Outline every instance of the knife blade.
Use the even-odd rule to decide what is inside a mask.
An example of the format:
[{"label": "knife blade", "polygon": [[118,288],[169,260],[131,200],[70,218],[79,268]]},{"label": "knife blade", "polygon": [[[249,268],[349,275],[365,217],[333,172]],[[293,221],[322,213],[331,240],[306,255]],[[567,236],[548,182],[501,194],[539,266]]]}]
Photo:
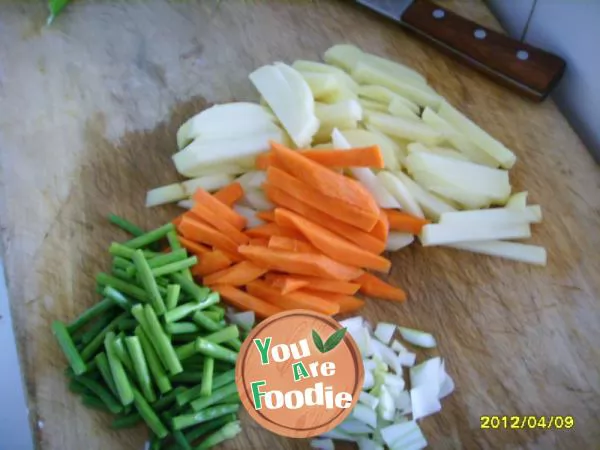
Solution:
[{"label": "knife blade", "polygon": [[566,67],[565,61],[558,56],[489,29],[462,17],[441,6],[426,0],[355,0],[355,2],[399,23],[407,29],[451,56],[467,64],[498,82],[513,89],[531,99],[537,101],[544,100],[560,80]]}]

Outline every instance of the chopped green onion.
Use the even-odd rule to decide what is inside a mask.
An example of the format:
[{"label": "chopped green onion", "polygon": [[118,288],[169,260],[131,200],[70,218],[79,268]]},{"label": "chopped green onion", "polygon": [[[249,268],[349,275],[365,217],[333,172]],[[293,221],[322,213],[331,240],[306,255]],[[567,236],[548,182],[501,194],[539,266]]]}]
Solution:
[{"label": "chopped green onion", "polygon": [[81,357],[86,361],[90,360],[95,354],[98,350],[103,344],[107,333],[111,332],[117,328],[121,320],[127,318],[127,313],[123,312],[118,316],[114,319],[95,336],[92,341],[88,343],[86,347],[82,350]]},{"label": "chopped green onion", "polygon": [[121,412],[123,408],[119,404],[115,397],[106,389],[100,384],[91,378],[84,375],[77,378],[78,383],[79,382],[92,392],[106,404],[106,405],[113,414],[117,414]]},{"label": "chopped green onion", "polygon": [[172,423],[174,429],[179,430],[190,427],[196,424],[200,423],[235,412],[239,409],[239,405],[219,405],[214,407],[205,409],[196,413],[181,415],[173,418]]},{"label": "chopped green onion", "polygon": [[52,330],[59,344],[68,360],[73,372],[77,375],[83,374],[87,369],[84,359],[75,346],[67,329],[63,323],[59,321],[54,321],[52,324]]},{"label": "chopped green onion", "polygon": [[238,435],[241,431],[240,421],[236,420],[227,424],[220,429],[214,433],[210,435],[198,446],[193,450],[207,450],[227,440],[232,439]]},{"label": "chopped green onion", "polygon": [[218,403],[228,396],[232,394],[237,393],[237,387],[234,381],[233,382],[214,390],[210,396],[206,397],[200,397],[195,400],[191,402],[191,406],[194,411],[200,411],[210,406]]},{"label": "chopped green onion", "polygon": [[212,392],[212,385],[214,370],[214,359],[210,357],[205,357],[203,371],[203,376],[201,386],[201,396],[205,397],[209,397]]},{"label": "chopped green onion", "polygon": [[129,354],[133,364],[138,383],[145,398],[150,402],[154,402],[156,398],[151,381],[148,367],[139,338],[136,336],[126,337],[125,340]]},{"label": "chopped green onion", "polygon": [[102,352],[95,356],[95,361],[102,377],[102,378],[109,388],[114,395],[118,397],[118,394],[110,369],[106,353]]},{"label": "chopped green onion", "polygon": [[151,269],[152,275],[156,277],[163,276],[184,270],[195,265],[198,261],[196,256],[192,256],[182,260],[174,262]]},{"label": "chopped green onion", "polygon": [[181,286],[177,284],[170,284],[167,286],[166,309],[169,311],[175,309],[177,306],[181,291]]},{"label": "chopped green onion", "polygon": [[107,332],[104,343],[111,373],[117,389],[121,403],[125,406],[130,404],[134,401],[132,387],[121,361],[115,348],[115,336],[113,332]]},{"label": "chopped green onion", "polygon": [[75,320],[68,325],[67,329],[70,333],[74,333],[92,320],[105,312],[115,305],[111,300],[107,299],[103,299],[103,300],[90,307]]},{"label": "chopped green onion", "polygon": [[202,354],[206,356],[210,356],[216,359],[233,363],[236,363],[238,354],[231,350],[202,338],[198,338],[195,342],[197,352]]},{"label": "chopped green onion", "polygon": [[141,326],[135,329],[135,334],[139,339],[151,373],[158,388],[161,393],[165,393],[171,391],[172,387],[171,383],[166,373],[154,348],[149,339],[146,335]]},{"label": "chopped green onion", "polygon": [[134,224],[123,218],[117,215],[111,213],[108,217],[109,222],[117,226],[135,237],[140,236],[144,234],[144,230],[143,230]]},{"label": "chopped green onion", "polygon": [[111,428],[116,429],[130,428],[135,426],[142,421],[141,416],[137,413],[129,413],[131,414],[123,415],[119,416],[114,419],[111,424]]},{"label": "chopped green onion", "polygon": [[148,304],[144,309],[145,315],[150,331],[152,338],[158,346],[159,350],[159,356],[171,374],[176,374],[182,372],[183,369],[174,349],[169,339],[162,328],[154,310]]},{"label": "chopped green onion", "polygon": [[137,250],[134,255],[133,260],[140,278],[145,290],[148,295],[157,314],[163,314],[165,311],[165,305],[153,275],[147,261],[144,256],[142,250]]},{"label": "chopped green onion", "polygon": [[105,273],[100,273],[96,276],[96,280],[100,285],[113,287],[115,289],[136,299],[141,302],[146,303],[150,300],[147,294],[143,289],[136,285],[131,283],[112,276]]},{"label": "chopped green onion", "polygon": [[166,437],[168,432],[166,428],[160,420],[156,413],[148,403],[143,396],[137,389],[133,388],[134,403],[140,415],[144,420],[152,431],[159,437],[162,438]]},{"label": "chopped green onion", "polygon": [[[174,334],[178,335],[185,334],[197,333],[200,329],[196,324],[189,322],[180,322],[178,323],[166,323],[165,330],[170,334]],[[195,335],[194,338],[195,340]]]},{"label": "chopped green onion", "polygon": [[225,326],[209,318],[201,311],[197,311],[192,315],[192,320],[201,327],[209,331],[215,332],[223,328]]},{"label": "chopped green onion", "polygon": [[174,230],[174,225],[171,223],[169,223],[160,227],[128,241],[124,245],[129,248],[138,249],[146,246],[166,236],[169,231]]}]

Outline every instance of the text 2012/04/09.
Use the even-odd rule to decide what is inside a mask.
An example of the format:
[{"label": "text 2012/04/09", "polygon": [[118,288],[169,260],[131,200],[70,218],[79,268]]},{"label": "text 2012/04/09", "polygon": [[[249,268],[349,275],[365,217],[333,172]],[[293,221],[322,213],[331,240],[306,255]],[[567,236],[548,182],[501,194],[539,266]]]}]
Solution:
[{"label": "text 2012/04/09", "polygon": [[490,416],[480,416],[480,425],[481,429],[543,429],[547,430],[554,429],[572,429],[575,425],[575,421],[573,416],[536,416],[532,415],[518,416],[503,416],[494,415]]}]

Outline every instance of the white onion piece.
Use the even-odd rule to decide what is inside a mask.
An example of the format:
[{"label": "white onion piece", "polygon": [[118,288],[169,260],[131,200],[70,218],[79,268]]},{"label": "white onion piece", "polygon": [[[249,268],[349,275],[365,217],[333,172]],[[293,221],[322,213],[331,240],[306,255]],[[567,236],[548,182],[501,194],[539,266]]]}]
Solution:
[{"label": "white onion piece", "polygon": [[416,354],[411,352],[403,352],[398,355],[398,360],[401,366],[406,367],[410,367],[414,366],[416,359]]},{"label": "white onion piece", "polygon": [[394,399],[389,390],[385,385],[381,385],[381,393],[379,397],[379,403],[377,409],[377,411],[381,418],[385,420],[393,420],[395,413],[395,403]]},{"label": "white onion piece", "polygon": [[366,372],[367,371],[374,371],[376,368],[376,362],[372,360],[368,359],[363,359],[363,366]]},{"label": "white onion piece", "polygon": [[378,398],[364,391],[360,394],[358,402],[363,404],[374,410],[377,406],[379,402]]},{"label": "white onion piece", "polygon": [[404,327],[397,327],[401,335],[406,341],[414,345],[425,348],[433,348],[437,346],[436,341],[434,337],[430,334],[422,331]]},{"label": "white onion piece", "polygon": [[332,439],[312,439],[309,444],[311,449],[322,450],[333,450],[336,448]]},{"label": "white onion piece", "polygon": [[380,342],[376,340],[372,340],[371,343],[373,347],[374,354],[383,362],[389,366],[397,373],[402,373],[402,369],[397,356],[393,350]]},{"label": "white onion piece", "polygon": [[264,224],[264,221],[260,220],[256,215],[257,211],[252,208],[240,205],[234,205],[233,210],[242,216],[246,219],[246,228],[252,228],[257,227]]},{"label": "white onion piece", "polygon": [[435,395],[439,394],[440,378],[440,371],[442,362],[440,357],[434,357],[410,369],[410,379],[412,388],[423,386],[430,387],[435,387]]},{"label": "white onion piece", "polygon": [[395,397],[396,409],[402,414],[409,414],[412,410],[410,395],[408,391],[401,391]]},{"label": "white onion piece", "polygon": [[192,208],[194,204],[193,200],[189,199],[185,199],[187,200],[182,200],[177,203],[178,206],[185,209],[189,209],[188,210]]},{"label": "white onion piece", "polygon": [[359,439],[357,443],[358,447],[359,450],[384,450],[383,446],[382,446],[374,441],[364,437],[360,439]]},{"label": "white onion piece", "polygon": [[354,436],[344,432],[336,428],[328,432],[321,435],[320,437],[325,438],[342,440],[346,441],[355,442],[359,439],[358,438]]},{"label": "white onion piece", "polygon": [[396,330],[397,326],[393,324],[381,322],[377,324],[374,334],[377,339],[383,343],[388,345],[392,338]]},{"label": "white onion piece", "polygon": [[363,390],[369,390],[374,387],[375,382],[374,377],[372,372],[365,372],[364,377],[363,386]]},{"label": "white onion piece", "polygon": [[405,346],[403,346],[401,342],[397,340],[394,340],[391,345],[392,350],[396,351],[398,353],[403,353],[408,352],[408,348],[407,350]]},{"label": "white onion piece", "polygon": [[441,404],[438,398],[439,385],[420,385],[411,389],[410,394],[413,419],[417,420],[440,411],[441,409]]},{"label": "white onion piece", "polygon": [[374,410],[367,406],[359,402],[354,408],[352,412],[352,417],[361,422],[368,425],[372,428],[376,428],[377,424],[377,416]]},{"label": "white onion piece", "polygon": [[254,326],[255,322],[255,315],[254,311],[244,311],[246,312],[241,312],[233,314],[229,317],[230,321],[248,332]]},{"label": "white onion piece", "polygon": [[417,423],[413,421],[409,421],[398,424],[394,424],[381,429],[381,435],[384,441],[389,447],[393,447],[396,442],[400,441],[404,437],[412,433],[415,429],[419,429]]},{"label": "white onion piece", "polygon": [[404,378],[402,374],[386,374],[384,377],[384,384],[395,391],[400,391],[405,388],[405,383]]}]

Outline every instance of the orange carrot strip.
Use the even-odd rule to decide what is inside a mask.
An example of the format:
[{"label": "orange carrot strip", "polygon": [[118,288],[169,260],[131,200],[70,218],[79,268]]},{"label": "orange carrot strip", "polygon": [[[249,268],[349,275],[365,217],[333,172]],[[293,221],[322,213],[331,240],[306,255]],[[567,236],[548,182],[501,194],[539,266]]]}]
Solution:
[{"label": "orange carrot strip", "polygon": [[401,289],[393,286],[373,275],[365,272],[359,277],[353,281],[361,286],[359,290],[362,294],[383,299],[401,302],[406,300],[406,293]]},{"label": "orange carrot strip", "polygon": [[320,251],[310,244],[300,240],[295,239],[282,236],[272,236],[269,240],[268,247],[273,249],[304,253],[321,253]]},{"label": "orange carrot strip", "polygon": [[178,236],[178,239],[184,249],[185,249],[189,252],[195,255],[205,254],[211,251],[211,249],[201,244],[192,241],[182,236]]},{"label": "orange carrot strip", "polygon": [[242,186],[237,182],[233,182],[214,193],[213,196],[224,204],[230,207],[234,205],[238,201],[242,198],[243,194],[244,194]]},{"label": "orange carrot strip", "polygon": [[203,282],[204,285],[223,284],[234,286],[243,286],[250,282],[255,280],[265,274],[269,270],[257,266],[251,262],[247,261],[242,261],[230,267],[204,277]]},{"label": "orange carrot strip", "polygon": [[251,238],[269,238],[273,236],[282,236],[294,238],[298,238],[302,239],[302,235],[293,228],[287,227],[282,227],[275,223],[267,223],[267,224],[252,228],[245,231],[247,236]]},{"label": "orange carrot strip", "polygon": [[382,253],[385,248],[385,242],[377,239],[368,233],[333,217],[288,194],[282,190],[267,184],[264,188],[268,198],[274,203],[293,211],[312,221],[320,224],[324,227],[336,233],[351,242],[368,251],[378,254]]},{"label": "orange carrot strip", "polygon": [[324,278],[341,280],[346,281],[357,278],[363,271],[358,268],[337,262],[323,255],[304,253],[299,253],[289,252],[254,246],[239,246],[238,251],[249,260],[260,266],[273,270],[293,274],[310,275]]},{"label": "orange carrot strip", "polygon": [[326,167],[344,168],[353,167],[368,167],[380,169],[384,168],[384,160],[379,146],[375,145],[367,147],[347,149],[339,150],[340,149],[322,150],[304,150],[300,152],[301,155]]},{"label": "orange carrot strip", "polygon": [[205,224],[186,215],[183,218],[178,228],[178,230],[184,237],[196,242],[208,244],[218,249],[227,251],[237,255],[237,250],[238,244],[226,235]]},{"label": "orange carrot strip", "polygon": [[279,290],[281,294],[286,295],[297,290],[302,288],[310,284],[306,281],[299,280],[292,277],[281,276],[273,281],[272,285]]},{"label": "orange carrot strip", "polygon": [[275,161],[283,167],[288,173],[304,182],[317,191],[323,194],[354,206],[366,212],[378,215],[379,211],[379,207],[373,197],[367,189],[358,182],[343,175],[332,171],[318,163],[311,160],[300,153],[292,150],[279,143],[270,141],[271,151],[273,152]]},{"label": "orange carrot strip", "polygon": [[274,213],[271,209],[271,211],[260,211],[255,214],[257,218],[258,218],[266,222],[275,222]]},{"label": "orange carrot strip", "polygon": [[248,245],[259,246],[268,247],[269,239],[265,238],[251,238],[248,243]]},{"label": "orange carrot strip", "polygon": [[354,312],[362,308],[365,302],[362,300],[352,296],[330,293],[320,292],[308,290],[303,290],[296,292],[297,294],[304,293],[313,296],[318,296],[328,301],[335,303],[339,306],[339,313],[342,314],[347,313]]},{"label": "orange carrot strip", "polygon": [[193,196],[193,200],[198,204],[202,204],[219,216],[230,223],[239,230],[244,228],[246,224],[246,219],[240,215],[206,191],[200,188],[196,190]]},{"label": "orange carrot strip", "polygon": [[356,206],[332,197],[326,195],[314,189],[307,183],[303,182],[291,175],[275,167],[272,166],[267,169],[267,185],[277,188],[283,191],[294,198],[301,201],[322,212],[332,216],[341,221],[368,232],[372,230],[378,220],[378,216],[379,212],[366,211]]},{"label": "orange carrot strip", "polygon": [[350,261],[360,267],[367,268],[387,273],[391,267],[391,262],[387,259],[381,256],[369,252],[351,243],[325,228],[291,211],[281,208],[276,208],[275,215],[277,224],[288,227],[295,226],[306,238],[311,244],[321,251],[327,256],[339,262],[344,263]]},{"label": "orange carrot strip", "polygon": [[389,228],[392,230],[410,233],[417,235],[419,234],[423,226],[430,223],[428,220],[410,215],[408,213],[391,209],[383,209],[389,221]]},{"label": "orange carrot strip", "polygon": [[176,227],[178,227],[180,224],[182,220],[186,213],[182,213],[171,221],[172,224]]},{"label": "orange carrot strip", "polygon": [[227,236],[239,245],[243,245],[249,242],[249,237],[239,230],[229,222],[218,215],[215,211],[200,203],[196,203],[190,211],[197,216],[201,221],[206,223]]},{"label": "orange carrot strip", "polygon": [[261,318],[265,318],[283,311],[281,308],[240,290],[232,286],[220,284],[211,287],[211,289],[219,293],[222,298],[229,304],[240,310],[246,311],[250,310],[254,311],[257,316]]},{"label": "orange carrot strip", "polygon": [[[347,295],[354,295],[359,291],[360,285],[356,283],[343,281],[325,279],[316,277],[297,275],[287,276],[289,278],[293,278],[294,280],[301,281],[308,283],[306,288],[315,291],[321,291]],[[267,280],[274,279],[279,275],[271,275],[267,274]]]},{"label": "orange carrot strip", "polygon": [[266,170],[272,163],[272,152],[268,151],[257,155],[257,156],[255,160],[255,168],[259,170]]},{"label": "orange carrot strip", "polygon": [[191,271],[194,276],[202,277],[229,267],[233,262],[222,252],[218,250],[215,250],[204,254],[199,257],[199,262],[191,268]]},{"label": "orange carrot strip", "polygon": [[263,281],[257,280],[248,284],[247,289],[250,293],[284,309],[306,309],[315,311],[329,315],[333,315],[337,313],[340,308],[337,303],[325,300],[317,296],[313,296],[305,293],[294,292],[284,295]]},{"label": "orange carrot strip", "polygon": [[389,229],[389,222],[386,214],[382,211],[380,211],[380,215],[378,221],[373,229],[370,234],[375,238],[385,243],[387,240]]}]

